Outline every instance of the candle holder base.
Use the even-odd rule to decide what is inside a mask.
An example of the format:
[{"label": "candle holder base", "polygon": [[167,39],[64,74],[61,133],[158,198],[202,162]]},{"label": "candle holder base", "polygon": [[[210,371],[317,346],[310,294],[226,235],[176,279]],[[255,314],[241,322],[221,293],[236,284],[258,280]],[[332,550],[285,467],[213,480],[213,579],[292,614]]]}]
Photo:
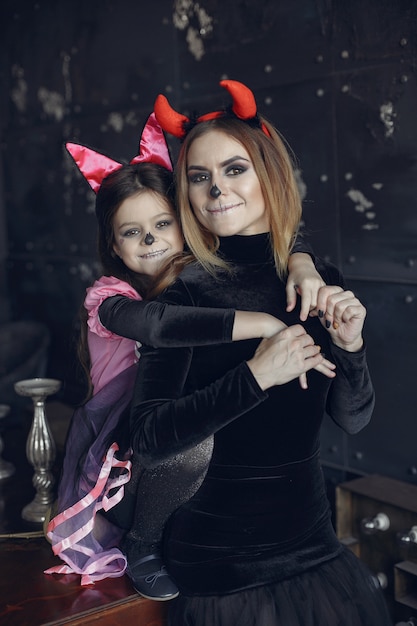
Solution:
[{"label": "candle holder base", "polygon": [[34,499],[22,509],[21,515],[23,519],[30,522],[43,523],[46,518],[52,503],[51,502],[43,503],[37,494]]},{"label": "candle holder base", "polygon": [[48,396],[57,393],[61,386],[61,381],[54,379],[36,378],[16,382],[14,386],[17,394],[32,398],[34,413],[31,427],[26,444],[26,451],[27,457],[34,469],[33,484],[36,494],[32,502],[24,507],[21,514],[24,520],[40,523],[44,522],[53,499],[53,491],[54,477],[51,470],[56,456],[55,443],[50,430],[45,411],[45,401]]}]

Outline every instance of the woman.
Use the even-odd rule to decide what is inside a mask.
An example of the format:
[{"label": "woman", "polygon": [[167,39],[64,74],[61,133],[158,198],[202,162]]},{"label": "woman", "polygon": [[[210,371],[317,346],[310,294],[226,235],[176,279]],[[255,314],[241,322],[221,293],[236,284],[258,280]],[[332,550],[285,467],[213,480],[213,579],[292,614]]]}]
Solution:
[{"label": "woman", "polygon": [[[131,423],[133,448],[145,466],[152,467],[214,435],[214,448],[208,471],[198,492],[172,515],[165,533],[164,554],[168,569],[181,593],[171,604],[170,626],[371,626],[389,625],[390,621],[377,583],[360,561],[338,541],[333,529],[319,458],[320,429],[325,409],[345,432],[356,433],[370,421],[374,403],[374,392],[367,367],[362,332],[366,310],[353,293],[344,289],[342,278],[334,267],[321,262],[320,271],[327,285],[318,290],[317,317],[310,317],[301,325],[296,311],[286,312],[284,281],[290,250],[299,225],[301,207],[290,158],[279,135],[266,120],[258,116],[252,92],[239,83],[223,81],[234,100],[232,110],[211,113],[191,122],[169,110],[165,99],[159,97],[154,110],[162,128],[184,138],[177,166],[178,203],[185,237],[198,262],[185,268],[178,280],[159,297],[162,302],[185,306],[226,306],[267,312],[283,320],[289,327],[269,339],[244,341],[236,344],[164,350],[144,347],[132,404]],[[296,377],[319,364],[323,352],[337,364],[334,380],[309,372],[309,389],[300,389]]]}]

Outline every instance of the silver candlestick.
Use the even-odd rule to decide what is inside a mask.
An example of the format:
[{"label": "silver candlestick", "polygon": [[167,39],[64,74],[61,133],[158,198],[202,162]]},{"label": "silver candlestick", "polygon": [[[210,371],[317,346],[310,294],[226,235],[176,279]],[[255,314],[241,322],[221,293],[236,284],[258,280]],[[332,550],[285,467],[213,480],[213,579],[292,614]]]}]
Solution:
[{"label": "silver candlestick", "polygon": [[33,522],[44,522],[49,508],[54,498],[52,488],[55,481],[51,471],[56,455],[55,443],[45,414],[45,401],[48,396],[57,393],[61,387],[61,381],[55,379],[41,378],[34,378],[16,382],[14,386],[16,393],[22,396],[32,397],[34,413],[31,427],[26,444],[26,454],[29,461],[34,468],[34,473],[32,481],[36,494],[33,500],[22,509],[22,519]]},{"label": "silver candlestick", "polygon": [[[7,478],[13,475],[15,471],[15,467],[11,462],[7,461],[2,458],[2,454],[4,447],[3,439],[0,433],[0,480]],[[0,404],[0,419],[5,418],[10,410],[10,406],[5,404]]]}]

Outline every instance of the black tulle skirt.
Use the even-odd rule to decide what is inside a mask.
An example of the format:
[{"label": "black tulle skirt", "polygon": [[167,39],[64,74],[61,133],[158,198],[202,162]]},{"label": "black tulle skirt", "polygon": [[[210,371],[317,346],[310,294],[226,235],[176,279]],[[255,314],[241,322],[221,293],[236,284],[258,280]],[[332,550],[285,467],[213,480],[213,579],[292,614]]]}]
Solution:
[{"label": "black tulle skirt", "polygon": [[219,596],[180,596],[170,604],[168,626],[392,626],[393,622],[389,617],[382,591],[377,580],[357,557],[346,548],[337,557],[301,574],[274,584],[270,584],[232,594]]}]

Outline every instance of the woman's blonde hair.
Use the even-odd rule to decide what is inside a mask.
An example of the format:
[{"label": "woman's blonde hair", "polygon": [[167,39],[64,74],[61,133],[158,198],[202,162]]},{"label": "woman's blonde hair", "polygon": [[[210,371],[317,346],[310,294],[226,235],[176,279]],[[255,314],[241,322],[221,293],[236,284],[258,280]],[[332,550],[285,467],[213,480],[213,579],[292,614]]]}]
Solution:
[{"label": "woman's blonde hair", "polygon": [[278,275],[282,277],[287,273],[288,258],[299,228],[302,210],[300,197],[295,177],[293,156],[280,134],[266,119],[260,118],[270,134],[269,138],[259,127],[252,126],[247,122],[227,117],[221,117],[208,121],[199,123],[191,129],[183,142],[177,163],[176,172],[177,206],[185,239],[190,250],[205,269],[214,274],[217,268],[226,267],[224,261],[216,255],[219,244],[218,237],[201,225],[195,215],[188,196],[188,187],[187,162],[189,150],[193,141],[213,130],[219,131],[241,143],[249,155],[260,183],[270,224],[270,233],[271,247]]}]

